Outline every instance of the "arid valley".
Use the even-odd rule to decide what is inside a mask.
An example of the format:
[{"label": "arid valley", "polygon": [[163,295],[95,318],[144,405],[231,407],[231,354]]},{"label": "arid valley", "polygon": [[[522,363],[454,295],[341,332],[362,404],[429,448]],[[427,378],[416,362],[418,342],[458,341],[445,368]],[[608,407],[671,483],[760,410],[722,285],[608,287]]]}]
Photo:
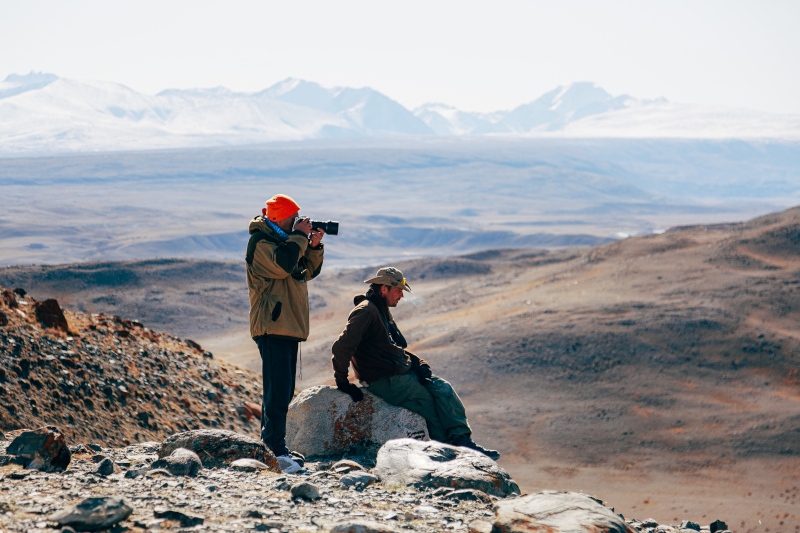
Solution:
[{"label": "arid valley", "polygon": [[[457,257],[398,262],[414,290],[397,307],[395,317],[414,351],[431,363],[435,373],[452,382],[466,404],[476,440],[503,452],[500,462],[526,492],[548,489],[584,491],[613,503],[623,515],[677,522],[685,517],[725,520],[734,531],[792,531],[800,528],[797,498],[800,485],[800,349],[798,289],[800,272],[800,207],[744,223],[677,227],[660,234],[630,238],[590,248],[490,250]],[[258,354],[247,330],[248,303],[242,261],[156,260],[47,266],[8,267],[0,270],[0,286],[25,288],[35,299],[56,298],[69,310],[112,314],[140,321],[151,329],[191,338],[229,364],[258,372]],[[302,388],[331,383],[330,346],[342,328],[356,293],[376,267],[326,271],[311,283],[312,337],[302,347]]]}]

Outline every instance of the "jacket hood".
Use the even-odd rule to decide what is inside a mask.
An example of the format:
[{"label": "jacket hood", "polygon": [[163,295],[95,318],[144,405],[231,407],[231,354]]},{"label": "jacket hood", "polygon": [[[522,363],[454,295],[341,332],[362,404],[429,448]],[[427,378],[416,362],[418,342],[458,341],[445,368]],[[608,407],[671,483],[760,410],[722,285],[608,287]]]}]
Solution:
[{"label": "jacket hood", "polygon": [[361,294],[354,296],[354,305],[358,305],[367,299],[366,295],[362,294]]},{"label": "jacket hood", "polygon": [[260,215],[255,217],[250,221],[248,230],[251,235],[256,232],[260,231],[268,234],[277,235],[275,231],[266,223],[266,219]]}]

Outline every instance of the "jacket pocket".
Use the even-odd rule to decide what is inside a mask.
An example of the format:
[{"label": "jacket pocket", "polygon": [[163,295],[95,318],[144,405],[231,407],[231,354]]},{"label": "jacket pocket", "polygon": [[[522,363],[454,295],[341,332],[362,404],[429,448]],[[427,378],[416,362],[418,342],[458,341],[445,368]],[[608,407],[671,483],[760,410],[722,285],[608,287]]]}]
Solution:
[{"label": "jacket pocket", "polygon": [[280,316],[282,309],[282,304],[280,301],[276,301],[273,306],[271,314],[271,319],[273,322],[278,320]]}]

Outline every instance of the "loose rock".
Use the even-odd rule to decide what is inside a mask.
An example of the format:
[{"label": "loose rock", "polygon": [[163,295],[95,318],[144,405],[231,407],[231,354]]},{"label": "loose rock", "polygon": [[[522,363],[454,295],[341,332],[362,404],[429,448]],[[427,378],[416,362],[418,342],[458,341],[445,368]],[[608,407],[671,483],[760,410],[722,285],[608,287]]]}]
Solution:
[{"label": "loose rock", "polygon": [[246,471],[255,471],[269,469],[267,465],[259,461],[252,459],[244,458],[246,459],[239,459],[231,463],[231,468],[235,470]]},{"label": "loose rock", "polygon": [[555,533],[569,533],[591,531],[598,533],[635,533],[621,517],[585,494],[570,492],[543,491],[535,494],[500,502],[495,505],[496,518],[493,529],[507,533],[520,533],[540,530]]},{"label": "loose rock", "polygon": [[474,489],[460,489],[462,490],[457,490],[447,493],[444,497],[449,500],[460,501],[479,501],[485,503],[491,503],[492,499],[485,492]]},{"label": "loose rock", "polygon": [[379,481],[377,477],[367,472],[359,471],[350,473],[342,477],[339,481],[341,485],[348,487],[354,486],[358,488],[363,488]]},{"label": "loose rock", "polygon": [[53,514],[47,520],[55,522],[62,526],[69,526],[78,531],[92,531],[109,528],[126,519],[132,514],[134,508],[122,498],[114,496],[108,497],[87,498],[76,506]]},{"label": "loose rock", "polygon": [[63,471],[68,467],[71,460],[71,454],[63,434],[57,426],[46,426],[33,431],[24,431],[11,442],[6,451],[8,454],[15,455],[28,460],[27,468],[48,471]]},{"label": "loose rock", "polygon": [[312,501],[320,499],[320,494],[317,486],[308,482],[301,482],[291,486],[290,491],[293,498],[300,498]]},{"label": "loose rock", "polygon": [[339,461],[338,461],[331,466],[330,469],[336,472],[345,474],[355,470],[365,470],[363,466],[356,462],[348,459],[344,459]]},{"label": "loose rock", "polygon": [[434,441],[423,442],[412,439],[399,439],[387,442],[378,452],[376,466],[373,470],[380,480],[387,484],[438,487],[468,488],[477,489],[490,494],[502,497],[520,494],[519,488],[509,475],[492,460],[484,455],[466,448],[452,446]]},{"label": "loose rock", "polygon": [[428,439],[427,428],[424,418],[405,409],[392,405],[364,390],[364,399],[356,403],[351,398],[334,387],[318,386],[303,390],[290,405],[287,418],[286,441],[288,447],[308,456],[321,456],[345,453],[374,454],[383,444],[392,439],[407,438]]},{"label": "loose rock", "polygon": [[178,448],[185,448],[194,452],[198,455],[206,468],[224,468],[237,459],[246,458],[255,459],[267,465],[271,470],[278,471],[279,467],[277,460],[272,452],[260,441],[245,435],[225,430],[196,430],[175,434],[166,439],[158,451],[159,458],[166,457]]},{"label": "loose rock", "polygon": [[203,467],[201,460],[195,452],[184,448],[177,448],[168,456],[160,459],[152,464],[153,469],[163,468],[169,471],[172,475],[179,476],[196,476]]},{"label": "loose rock", "polygon": [[715,520],[714,522],[710,524],[710,533],[715,533],[718,531],[723,531],[728,529],[728,527],[726,523],[720,520]]},{"label": "loose rock", "polygon": [[121,471],[120,467],[110,458],[106,457],[98,464],[95,470],[97,474],[105,477],[113,474],[118,473]]},{"label": "loose rock", "polygon": [[696,531],[700,531],[700,526],[697,524],[688,520],[684,520],[680,523],[679,528],[682,529],[691,529]]},{"label": "loose rock", "polygon": [[173,509],[161,508],[156,508],[153,515],[157,518],[162,518],[168,520],[172,520],[179,521],[182,527],[191,527],[203,524],[204,522],[204,518],[200,516],[187,513]]},{"label": "loose rock", "polygon": [[388,525],[377,522],[362,520],[358,520],[354,521],[350,521],[337,524],[331,529],[331,533],[397,533],[399,530]]},{"label": "loose rock", "polygon": [[69,332],[69,327],[65,316],[56,299],[48,299],[42,302],[37,302],[34,307],[37,320],[46,328],[52,328],[60,330],[64,332]]}]

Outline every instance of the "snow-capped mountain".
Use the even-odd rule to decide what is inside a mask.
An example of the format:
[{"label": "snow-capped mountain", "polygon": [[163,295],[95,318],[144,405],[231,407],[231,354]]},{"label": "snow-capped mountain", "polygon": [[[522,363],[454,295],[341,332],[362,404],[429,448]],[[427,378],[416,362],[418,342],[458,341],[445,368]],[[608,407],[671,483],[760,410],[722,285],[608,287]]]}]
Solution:
[{"label": "snow-capped mountain", "polygon": [[273,141],[341,137],[400,135],[491,135],[581,137],[756,138],[800,139],[800,115],[773,115],[751,111],[670,103],[663,99],[652,101],[638,100],[627,95],[613,96],[592,83],[583,82],[561,87],[513,110],[488,113],[465,112],[444,104],[425,104],[413,112],[371,88],[324,87],[312,82],[288,79],[256,93],[235,92],[223,87],[185,90],[171,89],[149,96],[115,83],[64,79],[51,74],[31,73],[27,75],[9,75],[0,85],[0,154],[122,150],[252,144]]},{"label": "snow-capped mountain", "polygon": [[519,106],[511,111],[490,113],[467,113],[442,104],[425,104],[413,112],[438,134],[449,134],[453,135],[495,133],[527,133],[537,131],[555,131],[563,129],[566,125],[588,116],[659,102],[667,102],[663,99],[656,101],[640,101],[625,95],[614,97],[601,88],[590,82],[580,82],[565,86],[561,86],[530,103]]}]

